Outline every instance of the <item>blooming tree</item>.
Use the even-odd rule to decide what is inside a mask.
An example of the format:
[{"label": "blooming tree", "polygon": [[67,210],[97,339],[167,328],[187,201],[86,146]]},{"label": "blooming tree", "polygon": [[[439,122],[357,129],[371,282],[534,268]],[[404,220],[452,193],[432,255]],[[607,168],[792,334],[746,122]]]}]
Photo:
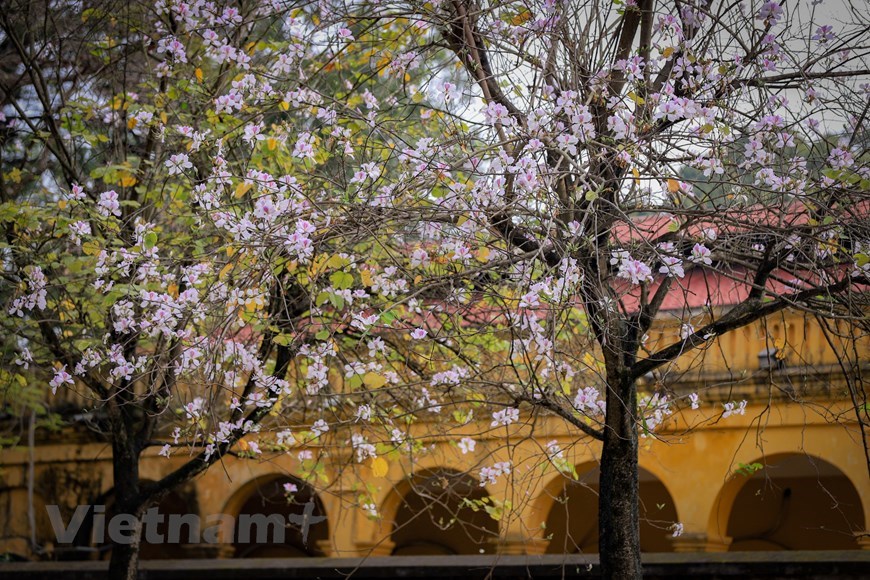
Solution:
[{"label": "blooming tree", "polygon": [[[425,440],[412,434],[411,424],[434,416],[446,433],[475,422],[508,433],[531,408],[562,418],[580,437],[601,441],[600,525],[602,573],[607,577],[639,577],[637,438],[651,434],[675,409],[699,406],[698,394],[638,393],[639,378],[670,373],[680,355],[712,345],[721,335],[791,307],[862,327],[868,269],[867,46],[870,13],[844,3],[839,12],[767,2],[742,3],[569,0],[396,2],[160,2],[148,7],[46,3],[2,14],[3,45],[21,66],[2,77],[4,119],[2,188],[5,330],[15,338],[13,360],[56,394],[78,392],[107,418],[118,510],[139,515],[164,494],[231,453],[251,457],[311,445],[303,459],[315,470],[328,439],[353,449],[348,460],[380,468],[391,454],[425,452]],[[138,480],[139,457],[151,446],[167,457],[188,449],[191,459],[153,485]],[[112,550],[112,577],[135,577],[138,542]],[[645,335],[667,313],[681,328],[668,344],[650,343]],[[511,462],[494,461],[478,470],[481,486],[512,476]],[[554,441],[541,450],[542,464],[572,472]],[[724,286],[694,303],[697,281],[714,272]],[[461,453],[474,451],[476,440],[466,434],[456,440]],[[737,400],[720,411],[723,418],[745,410]],[[28,19],[28,10],[43,10],[54,18]],[[375,513],[371,498],[360,497],[360,508]],[[862,427],[868,411],[855,400]]]}]

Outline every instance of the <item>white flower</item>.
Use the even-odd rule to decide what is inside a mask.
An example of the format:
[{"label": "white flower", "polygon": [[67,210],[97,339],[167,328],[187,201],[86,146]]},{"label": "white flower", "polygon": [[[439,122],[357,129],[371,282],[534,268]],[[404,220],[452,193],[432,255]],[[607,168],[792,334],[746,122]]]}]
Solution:
[{"label": "white flower", "polygon": [[671,528],[673,530],[673,534],[672,537],[679,537],[683,532],[684,527],[682,523],[677,522],[672,525]]},{"label": "white flower", "polygon": [[697,393],[691,393],[689,396],[689,400],[691,405],[691,409],[696,411],[699,407],[699,397]]},{"label": "white flower", "polygon": [[418,328],[411,332],[411,337],[415,339],[416,340],[420,340],[426,337],[427,335],[426,329]]},{"label": "white flower", "polygon": [[711,255],[711,251],[707,247],[702,244],[696,243],[692,250],[692,255],[691,259],[693,262],[708,265],[712,265]]},{"label": "white flower", "polygon": [[496,484],[500,476],[510,474],[511,470],[511,464],[508,462],[499,462],[490,467],[482,467],[479,474],[480,482],[480,486],[484,487],[487,483],[492,484]]},{"label": "white flower", "polygon": [[69,198],[73,200],[84,200],[86,197],[83,187],[76,183],[72,185],[71,190],[69,194]]},{"label": "white flower", "polygon": [[165,165],[168,169],[169,175],[175,175],[182,174],[184,170],[192,168],[193,164],[189,161],[188,154],[180,153],[171,156],[165,163]]},{"label": "white flower", "polygon": [[681,339],[685,340],[690,336],[696,332],[694,328],[690,323],[686,323],[681,325],[680,335]]},{"label": "white flower", "polygon": [[111,214],[117,217],[121,217],[120,205],[118,199],[118,195],[114,190],[110,190],[101,194],[97,204],[99,213],[105,217],[107,217]]},{"label": "white flower", "polygon": [[63,365],[61,368],[56,370],[54,378],[48,383],[51,388],[52,394],[56,394],[57,388],[64,384],[74,384],[72,377],[66,370],[66,365]]},{"label": "white flower", "polygon": [[476,446],[476,442],[474,439],[467,437],[463,437],[457,444],[462,453],[465,454],[473,452]]},{"label": "white flower", "polygon": [[742,400],[739,404],[733,401],[724,404],[724,410],[722,414],[722,418],[725,419],[733,415],[745,415],[745,411],[747,403],[747,400]]},{"label": "white flower", "polygon": [[619,268],[617,274],[618,277],[630,280],[632,284],[640,284],[644,282],[652,282],[653,279],[650,267],[642,261],[634,259],[626,251],[612,253],[611,263],[615,263],[615,260],[619,262]]},{"label": "white flower", "polygon": [[159,453],[159,455],[164,457],[169,458],[171,453],[171,446],[168,444],[164,444],[166,445],[163,445]]},{"label": "white flower", "polygon": [[505,409],[492,413],[493,419],[491,426],[496,427],[500,425],[509,425],[517,421],[519,416],[519,410],[515,408],[505,408]]},{"label": "white flower", "polygon": [[366,405],[362,405],[357,409],[356,416],[357,420],[367,421],[371,419],[372,414],[372,410],[370,406]]},{"label": "white flower", "polygon": [[674,257],[666,256],[662,258],[663,265],[659,268],[659,272],[667,275],[670,277],[674,277],[683,278],[685,274],[683,264],[681,259]]},{"label": "white flower", "polygon": [[352,447],[357,451],[357,462],[361,463],[368,458],[376,458],[376,450],[375,446],[367,442],[364,436],[355,433],[352,437]]},{"label": "white flower", "polygon": [[324,433],[329,432],[329,426],[324,420],[320,419],[315,422],[311,428],[311,430],[315,437],[320,437]]}]

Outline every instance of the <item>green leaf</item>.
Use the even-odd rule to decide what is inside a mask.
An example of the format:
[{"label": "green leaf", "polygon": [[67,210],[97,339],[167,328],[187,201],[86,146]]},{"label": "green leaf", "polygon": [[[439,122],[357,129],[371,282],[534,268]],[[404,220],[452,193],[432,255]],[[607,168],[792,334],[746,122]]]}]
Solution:
[{"label": "green leaf", "polygon": [[144,237],[143,241],[143,245],[145,249],[150,249],[156,246],[157,242],[157,234],[153,232],[148,232]]},{"label": "green leaf", "polygon": [[354,281],[353,277],[351,274],[341,271],[337,271],[330,275],[330,281],[335,288],[340,290],[352,288]]},{"label": "green leaf", "polygon": [[325,329],[323,329],[315,334],[315,339],[322,341],[324,341],[328,339],[330,335],[330,334],[329,330]]}]

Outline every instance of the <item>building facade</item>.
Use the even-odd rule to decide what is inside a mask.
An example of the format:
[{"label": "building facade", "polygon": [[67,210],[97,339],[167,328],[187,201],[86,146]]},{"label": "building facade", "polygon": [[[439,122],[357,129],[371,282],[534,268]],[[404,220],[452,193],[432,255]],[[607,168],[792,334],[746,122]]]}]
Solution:
[{"label": "building facade", "polygon": [[[142,558],[237,557],[288,557],[380,555],[593,553],[597,551],[597,464],[600,446],[555,417],[527,414],[508,431],[491,429],[488,421],[474,421],[464,427],[478,443],[472,452],[459,448],[456,435],[430,437],[424,452],[401,456],[381,464],[353,462],[350,446],[323,449],[321,469],[302,478],[299,450],[250,458],[229,456],[164,499],[159,507],[158,540],[143,542]],[[836,351],[842,347],[803,313],[791,312],[719,338],[705,353],[684,357],[680,372],[650,378],[643,388],[678,393],[698,392],[701,406],[676,412],[655,433],[640,440],[641,541],[644,552],[708,552],[760,550],[870,549],[870,483],[863,431],[856,410],[856,396],[863,396],[862,372],[867,350],[864,338],[849,343],[858,355],[848,367]],[[34,439],[34,445],[2,450],[0,465],[0,553],[23,559],[105,559],[110,548],[93,509],[89,509],[72,542],[59,542],[56,525],[72,523],[78,505],[105,506],[106,520],[112,517],[111,447],[71,428]],[[149,448],[139,466],[142,479],[156,481],[186,460],[184,456],[162,457]],[[280,517],[289,524],[279,538],[273,525],[241,535],[238,523],[257,524],[259,515]],[[479,479],[480,468],[509,460],[512,472],[493,483]],[[562,471],[546,461],[548,445],[555,441],[563,453]],[[725,403],[745,401],[745,414],[725,413]],[[662,327],[649,340],[666,340],[676,329]],[[172,514],[182,529],[168,539]],[[199,516],[196,533],[183,517]],[[414,426],[425,434],[425,420]],[[52,523],[51,510],[61,518]]]}]

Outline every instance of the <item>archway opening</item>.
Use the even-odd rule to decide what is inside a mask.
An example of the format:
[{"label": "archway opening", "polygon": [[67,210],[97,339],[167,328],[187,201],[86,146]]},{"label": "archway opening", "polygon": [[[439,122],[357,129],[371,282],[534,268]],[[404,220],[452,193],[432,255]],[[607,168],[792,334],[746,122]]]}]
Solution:
[{"label": "archway opening", "polygon": [[857,490],[848,477],[832,464],[820,459],[801,454],[789,454],[767,459],[764,466],[750,475],[737,475],[728,485],[740,486],[728,515],[726,534],[731,540],[729,551],[784,550],[839,550],[859,548],[855,533],[864,530],[863,508]]},{"label": "archway opening", "polygon": [[[565,483],[548,514],[545,535],[551,537],[546,553],[596,553],[599,549],[598,508],[599,485],[599,468],[595,467],[582,472],[577,480],[565,478]],[[672,497],[662,482],[647,470],[639,468],[640,527],[641,552],[672,552],[673,525],[678,522],[676,508]]]},{"label": "archway opening", "polygon": [[494,552],[495,542],[498,538],[498,522],[489,514],[498,508],[483,488],[469,475],[440,469],[423,476],[413,476],[404,482],[407,486],[395,516],[391,538],[395,546],[393,555],[464,555]]},{"label": "archway opening", "polygon": [[289,476],[267,476],[250,482],[239,491],[240,497],[233,498],[229,504],[239,506],[235,512],[228,514],[235,518],[233,536],[234,558],[294,557],[324,556],[323,547],[329,537],[329,532],[325,509],[320,499],[311,487],[300,480]]},{"label": "archway opening", "polygon": [[[197,521],[199,516],[195,493],[192,488],[185,486],[180,489],[168,492],[157,505],[152,506],[148,509],[156,509],[156,516],[147,528],[144,524],[140,541],[139,558],[144,560],[155,559],[179,559],[191,557],[187,546],[198,543],[199,537],[199,530],[187,522],[192,519]],[[95,559],[106,560],[110,559],[113,545],[111,539],[113,518],[118,515],[115,505],[115,492],[112,488],[94,500],[89,508],[86,516],[74,540],[74,547],[62,551],[61,559]],[[153,484],[151,480],[140,480],[142,485]],[[184,522],[181,526],[172,518],[177,518],[177,522]],[[192,534],[194,541],[189,543]],[[171,534],[171,529],[178,531]]]}]

